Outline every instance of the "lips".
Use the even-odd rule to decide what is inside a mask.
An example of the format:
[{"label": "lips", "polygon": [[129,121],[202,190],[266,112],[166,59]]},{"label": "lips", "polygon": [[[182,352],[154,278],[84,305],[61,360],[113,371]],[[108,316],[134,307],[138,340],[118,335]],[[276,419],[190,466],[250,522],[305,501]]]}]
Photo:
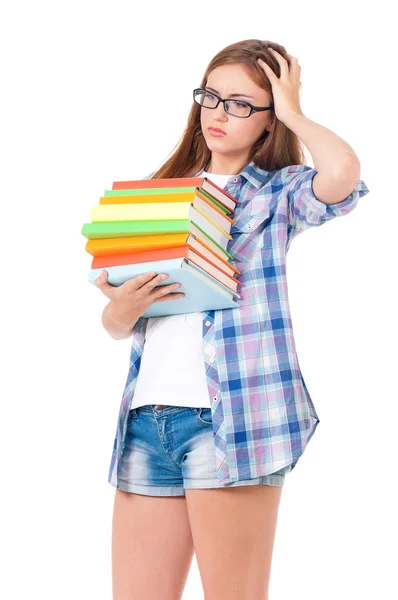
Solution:
[{"label": "lips", "polygon": [[213,132],[222,134],[226,135],[226,132],[221,129],[212,127],[209,127],[208,129]]}]

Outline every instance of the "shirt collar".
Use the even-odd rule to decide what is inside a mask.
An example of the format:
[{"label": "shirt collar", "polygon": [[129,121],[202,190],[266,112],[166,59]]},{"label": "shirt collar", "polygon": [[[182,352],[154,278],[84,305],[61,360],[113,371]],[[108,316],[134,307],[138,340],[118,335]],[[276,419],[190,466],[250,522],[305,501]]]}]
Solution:
[{"label": "shirt collar", "polygon": [[266,176],[269,172],[255,165],[254,161],[251,161],[245,168],[244,170],[240,172],[240,175],[244,177],[258,190],[263,183]]}]

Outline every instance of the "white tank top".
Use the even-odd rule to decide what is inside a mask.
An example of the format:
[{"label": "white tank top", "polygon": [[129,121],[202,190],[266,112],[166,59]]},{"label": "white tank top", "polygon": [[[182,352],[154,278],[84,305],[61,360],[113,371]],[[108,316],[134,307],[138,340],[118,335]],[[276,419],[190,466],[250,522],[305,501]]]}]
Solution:
[{"label": "white tank top", "polygon": [[[208,350],[203,344],[202,329],[203,319],[202,312],[190,313],[148,318],[145,342],[132,403],[132,408],[148,404],[158,404],[193,407],[211,407],[208,391],[204,357],[210,362],[216,358],[212,354],[207,354]],[[207,177],[223,189],[231,175],[215,174],[202,171],[195,176]]]}]

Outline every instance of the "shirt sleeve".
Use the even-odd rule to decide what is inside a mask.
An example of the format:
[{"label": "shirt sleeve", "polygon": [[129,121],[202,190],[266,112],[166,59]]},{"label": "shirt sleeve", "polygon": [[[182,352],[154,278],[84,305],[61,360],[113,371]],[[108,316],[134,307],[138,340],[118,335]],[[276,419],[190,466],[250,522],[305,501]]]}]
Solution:
[{"label": "shirt sleeve", "polygon": [[147,318],[142,316],[140,317],[139,317],[133,329],[133,333],[137,330],[142,328],[147,319]]},{"label": "shirt sleeve", "polygon": [[353,192],[342,201],[334,204],[326,204],[317,199],[313,190],[313,180],[318,171],[314,168],[310,168],[300,173],[290,182],[288,192],[288,222],[295,234],[299,233],[312,226],[319,226],[327,221],[339,216],[344,216],[353,210],[356,206],[360,198],[370,192],[364,181],[360,179]]}]

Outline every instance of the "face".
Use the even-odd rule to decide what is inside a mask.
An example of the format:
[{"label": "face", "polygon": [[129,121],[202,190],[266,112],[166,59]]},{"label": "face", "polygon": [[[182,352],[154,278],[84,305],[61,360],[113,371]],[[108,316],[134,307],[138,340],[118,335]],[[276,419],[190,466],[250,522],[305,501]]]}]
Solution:
[{"label": "face", "polygon": [[[207,170],[214,173],[238,173],[249,163],[250,150],[257,139],[261,136],[265,129],[269,130],[274,118],[274,111],[264,111],[253,113],[249,118],[241,118],[233,116],[225,112],[223,105],[221,101],[216,109],[202,107],[200,116],[202,131],[211,154],[211,160]],[[240,64],[219,66],[210,73],[205,89],[216,94],[222,98],[231,98],[232,94],[240,94],[234,97],[232,99],[246,101],[255,106],[264,107],[271,105],[271,95],[253,82]],[[228,135],[217,137],[212,136],[208,130],[211,126],[221,129]]]}]

